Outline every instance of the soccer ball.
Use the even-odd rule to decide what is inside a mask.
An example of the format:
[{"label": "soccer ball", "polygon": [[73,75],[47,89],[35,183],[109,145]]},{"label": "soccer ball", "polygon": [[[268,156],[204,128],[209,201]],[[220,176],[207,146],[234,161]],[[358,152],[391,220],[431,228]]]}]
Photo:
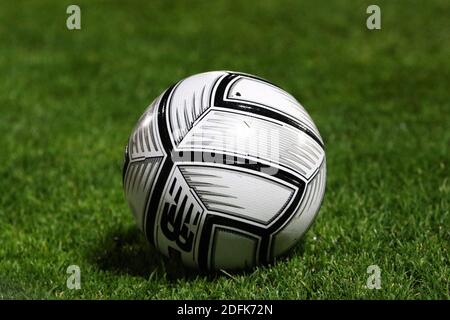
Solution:
[{"label": "soccer ball", "polygon": [[206,270],[246,268],[271,261],[288,250],[301,238],[313,221],[320,207],[325,188],[326,176],[326,164],[323,140],[310,116],[294,97],[266,80],[244,73],[219,71],[197,74],[180,81],[169,88],[153,101],[137,123],[126,146],[123,173],[123,182],[126,198],[139,227],[145,234],[148,240],[166,256],[182,261],[185,265]]}]

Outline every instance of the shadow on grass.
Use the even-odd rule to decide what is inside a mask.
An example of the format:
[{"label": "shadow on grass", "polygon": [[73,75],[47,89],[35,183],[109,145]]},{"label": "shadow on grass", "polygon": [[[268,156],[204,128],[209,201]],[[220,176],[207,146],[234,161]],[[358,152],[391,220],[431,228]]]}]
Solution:
[{"label": "shadow on grass", "polygon": [[250,275],[259,270],[270,267],[275,264],[284,263],[293,255],[303,255],[304,249],[304,242],[303,240],[291,250],[282,256],[277,258],[275,262],[255,268],[237,271],[233,271],[225,272],[220,270],[216,271],[204,272],[183,266],[181,262],[177,260],[170,259],[161,254],[152,245],[148,243],[143,234],[136,227],[128,227],[130,228],[111,231],[105,235],[104,239],[95,245],[91,253],[91,260],[99,269],[119,274],[124,274],[142,277],[146,279],[150,279],[156,277],[160,279],[164,278],[169,281],[175,281],[179,279],[190,280],[200,277],[209,281],[213,281],[220,277],[229,277]]},{"label": "shadow on grass", "polygon": [[144,235],[135,227],[130,227],[126,229],[120,229],[111,231],[105,235],[104,239],[94,246],[90,258],[99,269],[119,274],[125,274],[142,277],[147,279],[155,277],[164,277],[168,280],[176,280],[182,278],[187,279],[196,277],[200,273],[195,270],[184,267],[179,261],[171,260],[160,253],[146,240]]}]

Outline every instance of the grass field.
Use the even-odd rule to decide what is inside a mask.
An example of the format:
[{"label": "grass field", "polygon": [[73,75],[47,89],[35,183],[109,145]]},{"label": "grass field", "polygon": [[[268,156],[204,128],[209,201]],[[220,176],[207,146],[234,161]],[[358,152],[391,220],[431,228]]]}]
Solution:
[{"label": "grass field", "polygon": [[[1,2],[0,12],[0,298],[163,299],[190,298],[323,299],[450,299],[450,245],[450,161],[450,5],[448,1],[376,1],[382,12],[382,30],[370,31],[366,28],[366,9],[373,1],[216,1],[212,2],[134,1],[27,1]],[[269,79],[297,97],[312,115],[326,143],[328,171],[326,195],[320,213],[313,226],[291,254],[272,265],[241,273],[207,275],[184,269],[156,253],[137,230],[123,195],[121,177],[123,149],[133,126],[150,101],[174,81],[198,72],[223,69],[247,72]],[[69,32],[66,27],[66,7],[74,2],[81,6],[82,30]],[[81,290],[68,290],[66,269],[70,264],[81,267]],[[368,265],[378,265],[381,270],[381,290],[366,289]]]}]

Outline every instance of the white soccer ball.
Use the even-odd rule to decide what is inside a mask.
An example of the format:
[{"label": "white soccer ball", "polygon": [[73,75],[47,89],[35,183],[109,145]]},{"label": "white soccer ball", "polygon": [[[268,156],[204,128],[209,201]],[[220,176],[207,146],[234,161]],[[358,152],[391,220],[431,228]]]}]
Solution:
[{"label": "white soccer ball", "polygon": [[139,227],[153,245],[168,257],[180,259],[185,265],[202,269],[239,269],[269,262],[292,247],[308,229],[318,212],[324,194],[326,178],[326,162],[323,142],[318,130],[307,112],[293,96],[265,80],[251,75],[236,72],[218,71],[197,74],[180,81],[162,93],[147,109],[132,132],[126,147],[123,180],[126,198]]}]

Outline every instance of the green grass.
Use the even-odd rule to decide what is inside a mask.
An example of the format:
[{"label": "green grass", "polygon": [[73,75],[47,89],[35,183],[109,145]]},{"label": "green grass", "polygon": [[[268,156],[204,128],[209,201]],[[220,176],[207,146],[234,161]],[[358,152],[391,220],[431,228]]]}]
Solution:
[{"label": "green grass", "polygon": [[[370,31],[365,28],[366,8],[373,1],[219,1],[209,2],[137,1],[84,1],[76,1],[82,9],[82,31],[68,31],[65,26],[67,1],[26,1],[2,2],[0,13],[0,298],[127,298],[171,298],[404,299],[450,299],[450,265],[449,256],[450,232],[449,202],[450,88],[449,1],[376,1],[382,11],[382,30]],[[292,253],[274,264],[243,273],[205,275],[184,269],[156,253],[136,229],[122,192],[121,171],[123,149],[129,133],[146,106],[163,90],[175,81],[194,73],[220,69],[236,70],[255,74],[271,80],[296,96],[311,114],[326,141],[328,170],[327,189],[319,216],[301,243]],[[367,267],[373,263],[381,267],[381,290],[366,290]],[[66,268],[73,263],[81,267],[82,290],[68,290]]]}]

